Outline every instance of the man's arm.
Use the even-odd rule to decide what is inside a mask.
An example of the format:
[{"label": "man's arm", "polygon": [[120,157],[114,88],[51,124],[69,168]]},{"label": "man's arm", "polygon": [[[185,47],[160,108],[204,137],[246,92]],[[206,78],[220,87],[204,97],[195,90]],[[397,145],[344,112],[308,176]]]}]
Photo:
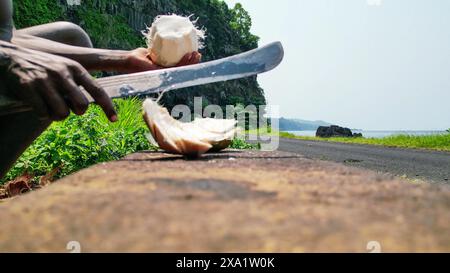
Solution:
[{"label": "man's arm", "polygon": [[[131,51],[100,49],[73,46],[30,35],[14,33],[12,43],[21,46],[38,51],[44,52],[65,57],[76,61],[88,70],[114,71],[115,72],[130,73],[159,69],[162,68],[156,65],[147,57],[148,53],[147,49],[143,48],[139,48]],[[179,62],[178,66],[182,66],[199,63],[202,54],[196,52],[187,55]]]},{"label": "man's arm", "polygon": [[[30,49],[51,54],[62,56],[76,61],[89,70],[113,71],[126,72],[127,59],[129,58],[130,52],[128,51],[100,49],[73,46],[38,37],[25,34],[20,34],[15,32],[12,39],[12,43]],[[156,69],[157,67],[150,63],[149,62],[146,70]]]},{"label": "man's arm", "polygon": [[0,40],[9,41],[11,40],[13,31],[12,10],[12,0],[0,0]]}]

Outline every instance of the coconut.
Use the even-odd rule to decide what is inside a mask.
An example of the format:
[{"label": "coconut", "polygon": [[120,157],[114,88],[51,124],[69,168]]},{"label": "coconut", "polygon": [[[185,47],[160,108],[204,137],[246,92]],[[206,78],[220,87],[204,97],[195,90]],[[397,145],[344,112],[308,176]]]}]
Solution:
[{"label": "coconut", "polygon": [[172,67],[178,64],[185,55],[197,51],[202,48],[202,39],[204,39],[205,35],[204,31],[197,28],[189,17],[184,17],[173,14],[174,15],[163,15],[156,18],[146,34],[150,59],[156,64],[165,67]]},{"label": "coconut", "polygon": [[181,122],[173,118],[169,113],[167,109],[158,105],[159,104],[151,99],[146,99],[143,104],[144,112],[144,119],[150,130],[151,135],[160,148],[168,152],[178,154],[197,157],[209,151],[219,151],[227,148],[231,143],[233,138],[236,133],[236,120],[197,119],[193,122],[185,123]]}]

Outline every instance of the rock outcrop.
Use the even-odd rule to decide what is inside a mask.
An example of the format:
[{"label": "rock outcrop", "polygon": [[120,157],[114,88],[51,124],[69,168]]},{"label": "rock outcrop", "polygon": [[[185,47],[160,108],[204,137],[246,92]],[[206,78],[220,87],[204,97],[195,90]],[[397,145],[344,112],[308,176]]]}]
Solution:
[{"label": "rock outcrop", "polygon": [[334,137],[362,137],[362,133],[354,133],[348,128],[341,127],[339,126],[334,125],[330,126],[322,126],[317,129],[316,133],[316,137],[321,137],[325,138]]}]

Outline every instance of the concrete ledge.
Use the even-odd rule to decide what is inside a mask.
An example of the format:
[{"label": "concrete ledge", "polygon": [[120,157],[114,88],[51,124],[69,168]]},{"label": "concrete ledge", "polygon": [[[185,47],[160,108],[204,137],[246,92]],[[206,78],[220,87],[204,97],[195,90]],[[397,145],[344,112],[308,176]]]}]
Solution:
[{"label": "concrete ledge", "polygon": [[338,164],[309,160],[294,154],[281,152],[229,151],[224,153],[208,155],[200,160],[185,160],[177,156],[149,152],[134,154],[120,161],[97,165],[61,180],[42,190],[0,203],[0,251],[67,252],[66,246],[69,241],[80,241],[83,252],[111,251],[130,252],[350,252],[367,252],[366,248],[368,241],[379,241],[384,252],[397,251],[417,252],[450,251],[450,191],[448,186],[417,184]]}]

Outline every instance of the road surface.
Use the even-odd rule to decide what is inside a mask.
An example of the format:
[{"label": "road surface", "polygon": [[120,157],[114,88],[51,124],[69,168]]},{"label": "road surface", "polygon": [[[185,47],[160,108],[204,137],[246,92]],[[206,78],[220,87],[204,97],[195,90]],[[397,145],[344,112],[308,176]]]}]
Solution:
[{"label": "road surface", "polygon": [[390,173],[395,175],[404,176],[410,179],[419,179],[427,181],[442,183],[449,183],[450,175],[450,153],[434,151],[410,149],[393,148],[378,146],[354,144],[348,144],[318,141],[310,141],[281,138],[279,150],[291,152],[302,155],[308,158],[331,161],[342,163],[352,166],[365,168],[385,173]]}]

